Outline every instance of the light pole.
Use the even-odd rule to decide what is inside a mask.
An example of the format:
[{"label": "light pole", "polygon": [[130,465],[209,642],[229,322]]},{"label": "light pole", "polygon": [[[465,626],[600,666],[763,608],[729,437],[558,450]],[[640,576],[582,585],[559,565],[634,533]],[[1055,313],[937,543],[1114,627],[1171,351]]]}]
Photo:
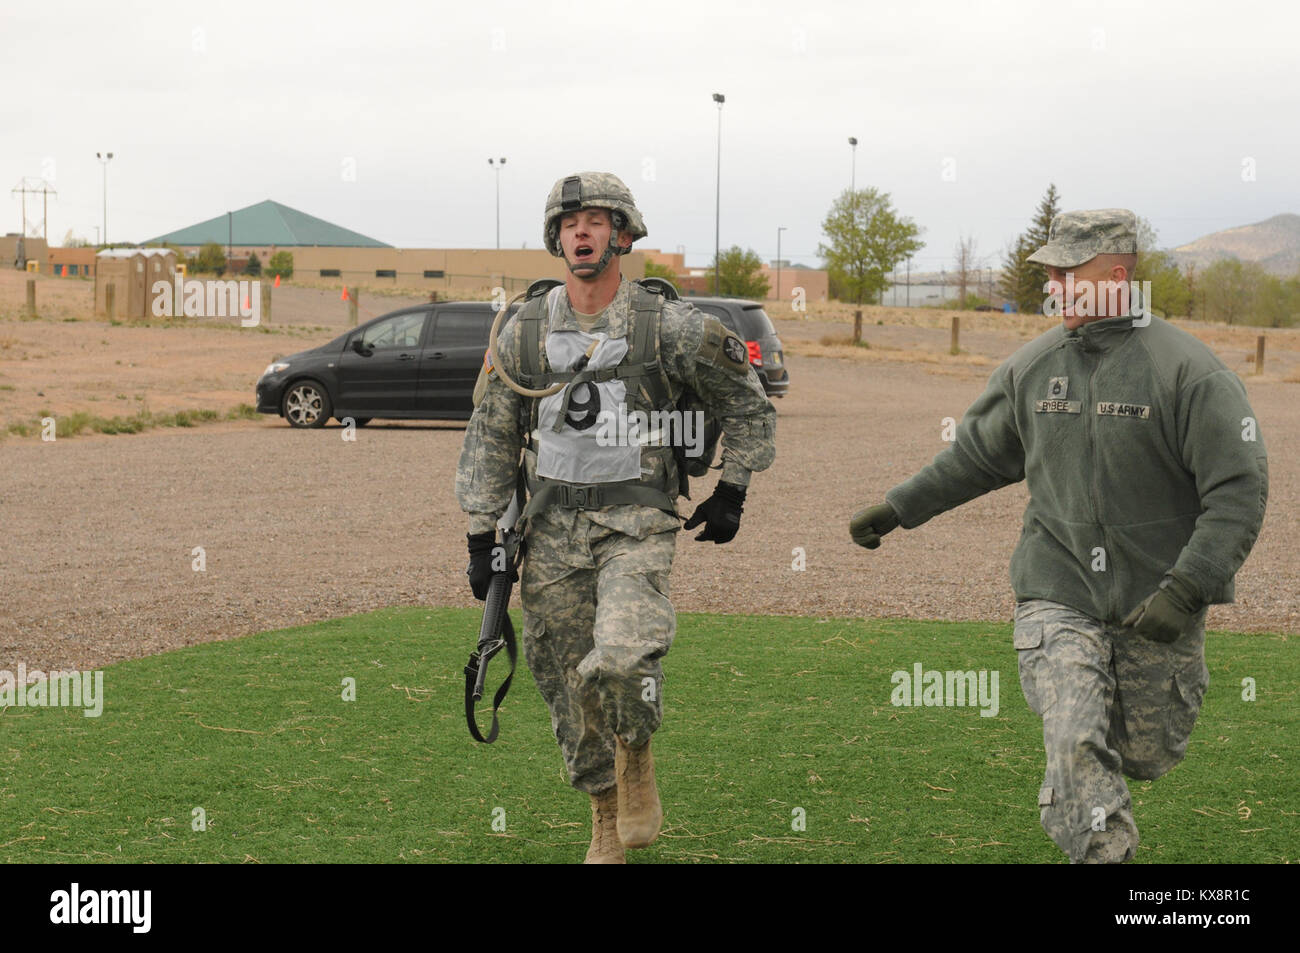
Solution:
[{"label": "light pole", "polygon": [[113,157],[113,152],[101,153],[96,152],[96,155],[103,168],[103,241],[104,245],[108,244],[107,236],[106,217],[106,182],[107,164]]},{"label": "light pole", "polygon": [[500,207],[499,190],[501,169],[506,162],[506,157],[501,157],[498,162],[491,158],[488,159],[489,165],[495,169],[496,173],[496,249],[500,249],[499,209]]},{"label": "light pole", "polygon": [[777,266],[776,299],[779,303],[782,299],[781,292],[781,268],[782,264],[781,255],[781,234],[787,227],[778,227],[777,248]]},{"label": "light pole", "polygon": [[855,190],[856,170],[856,148],[859,141],[854,137],[849,137],[847,142],[851,145],[852,156],[851,179],[851,190]]},{"label": "light pole", "polygon": [[720,161],[721,139],[721,121],[722,107],[725,102],[725,95],[715,92],[712,96],[713,101],[717,103],[718,113],[716,202],[715,207],[715,251],[714,274],[714,292],[715,296],[719,294],[720,266]]}]

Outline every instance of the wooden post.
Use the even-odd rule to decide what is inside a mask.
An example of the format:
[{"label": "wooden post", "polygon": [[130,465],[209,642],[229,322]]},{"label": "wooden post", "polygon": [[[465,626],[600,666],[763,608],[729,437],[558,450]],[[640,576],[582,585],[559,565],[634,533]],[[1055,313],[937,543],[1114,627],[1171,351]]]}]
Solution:
[{"label": "wooden post", "polygon": [[1263,373],[1263,369],[1265,354],[1265,336],[1259,335],[1257,339],[1256,355],[1255,360],[1255,373],[1258,375]]},{"label": "wooden post", "polygon": [[28,279],[26,282],[26,309],[29,316],[36,316],[36,283],[34,279]]},{"label": "wooden post", "polygon": [[349,317],[352,327],[358,326],[358,307],[359,289],[351,289],[349,293]]},{"label": "wooden post", "polygon": [[261,301],[261,321],[269,323],[271,319],[272,309],[272,290],[270,285],[264,282],[260,283]]},{"label": "wooden post", "polygon": [[856,310],[854,317],[854,331],[853,340],[855,344],[861,343],[862,337],[862,310]]},{"label": "wooden post", "polygon": [[959,317],[955,315],[951,318],[951,333],[950,354],[955,355],[959,354]]},{"label": "wooden post", "polygon": [[115,283],[110,281],[106,285],[105,303],[106,315],[107,320],[111,322],[115,319]]}]

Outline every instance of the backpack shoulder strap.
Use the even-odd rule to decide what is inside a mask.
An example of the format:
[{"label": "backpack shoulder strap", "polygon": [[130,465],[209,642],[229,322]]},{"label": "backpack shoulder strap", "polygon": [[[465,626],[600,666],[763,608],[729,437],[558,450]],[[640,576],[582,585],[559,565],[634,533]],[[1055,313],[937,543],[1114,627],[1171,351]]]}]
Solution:
[{"label": "backpack shoulder strap", "polygon": [[635,324],[627,362],[641,379],[642,396],[652,409],[667,409],[671,391],[661,357],[660,332],[665,301],[675,299],[675,292],[668,283],[658,279],[644,279],[667,287],[672,292],[673,298],[655,288],[648,287],[641,281],[634,282],[632,297]]}]

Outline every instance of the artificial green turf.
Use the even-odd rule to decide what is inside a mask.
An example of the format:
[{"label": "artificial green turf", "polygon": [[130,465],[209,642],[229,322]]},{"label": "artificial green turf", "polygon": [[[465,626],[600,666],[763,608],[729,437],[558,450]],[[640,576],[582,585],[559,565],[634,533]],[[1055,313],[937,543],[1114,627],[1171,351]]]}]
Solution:
[{"label": "artificial green turf", "polygon": [[[0,714],[0,861],[241,862],[580,862],[589,836],[589,799],[568,787],[545,708],[522,662],[502,715],[502,738],[489,748],[470,740],[463,720],[463,667],[476,634],[479,612],[417,608],[385,611],[192,647],[104,669],[105,708],[99,719],[75,709],[11,707]],[[1008,625],[758,616],[681,615],[676,642],[665,662],[665,720],[653,743],[666,820],[659,842],[630,856],[634,862],[1062,862],[1063,856],[1040,829],[1035,803],[1043,768],[1040,721],[1024,705]],[[1207,647],[1212,682],[1184,763],[1158,782],[1130,782],[1141,838],[1138,862],[1275,862],[1300,860],[1300,795],[1296,785],[1297,662],[1283,635],[1211,633]],[[982,718],[977,707],[893,707],[891,673],[920,663],[928,670],[998,670],[1001,711]],[[1243,702],[1241,680],[1255,678],[1258,699]],[[356,679],[356,701],[342,700],[344,678]],[[207,830],[193,830],[194,808],[205,811]],[[505,671],[504,656],[493,662],[492,687]],[[795,830],[796,809],[802,809],[806,830]]]}]

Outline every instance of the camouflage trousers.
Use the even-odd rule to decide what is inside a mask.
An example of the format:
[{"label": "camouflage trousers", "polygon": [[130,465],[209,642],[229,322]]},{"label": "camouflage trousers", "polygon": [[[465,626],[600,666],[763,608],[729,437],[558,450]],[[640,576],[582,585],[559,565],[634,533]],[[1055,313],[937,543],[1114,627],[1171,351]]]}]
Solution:
[{"label": "camouflage trousers", "polygon": [[523,647],[526,661],[549,709],[553,728],[573,787],[597,794],[614,785],[615,734],[632,747],[647,742],[662,720],[662,659],[669,650],[675,633],[675,612],[668,598],[670,573],[675,551],[675,532],[653,532],[640,539],[576,514],[563,525],[539,519],[529,530],[527,552],[521,576],[521,599],[524,617]]},{"label": "camouflage trousers", "polygon": [[1105,624],[1075,609],[1048,600],[1027,600],[1016,605],[1014,635],[1022,691],[1031,709],[1043,719],[1046,771],[1038,799],[1043,829],[1074,863],[1119,863],[1133,858],[1139,839],[1124,775],[1143,780],[1159,778],[1182,760],[1210,678],[1204,661],[1205,609],[1195,616],[1179,639],[1167,645],[1148,640],[1124,626]]}]

